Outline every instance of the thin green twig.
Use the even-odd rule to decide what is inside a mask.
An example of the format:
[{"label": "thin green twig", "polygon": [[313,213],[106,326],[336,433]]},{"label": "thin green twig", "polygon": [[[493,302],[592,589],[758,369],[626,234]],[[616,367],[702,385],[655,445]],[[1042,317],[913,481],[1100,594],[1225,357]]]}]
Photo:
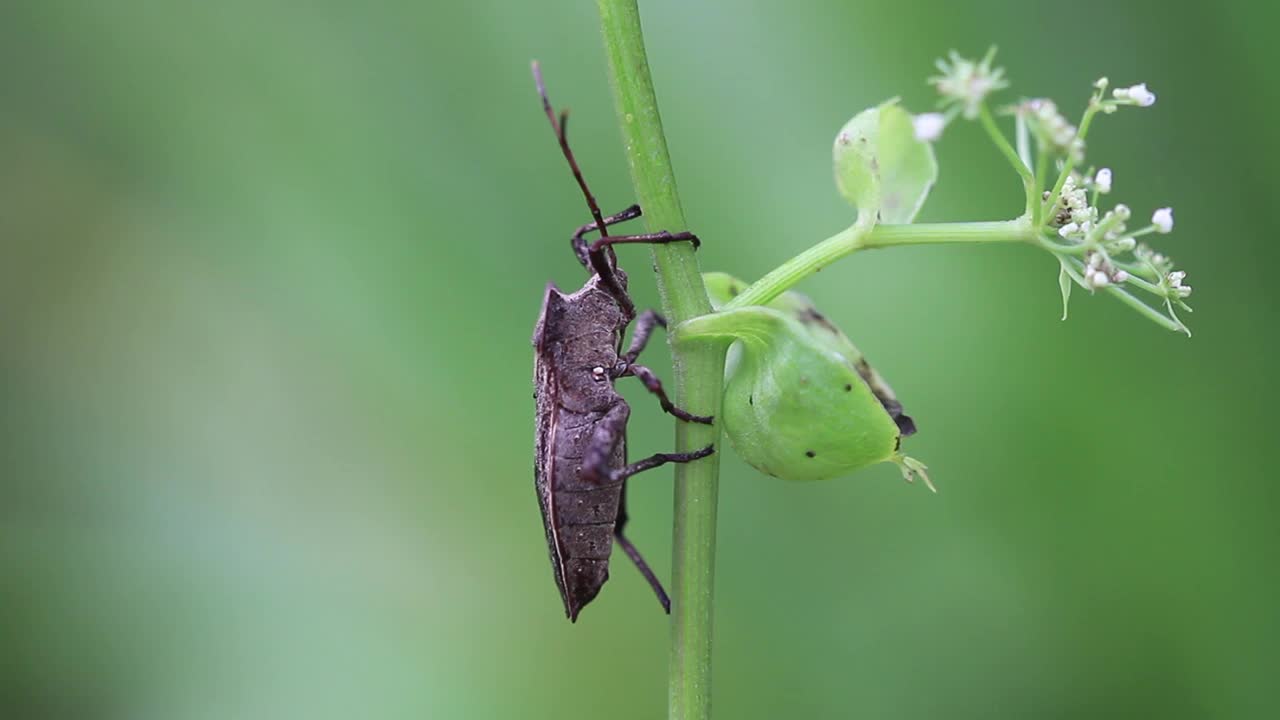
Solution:
[{"label": "thin green twig", "polygon": [[1023,162],[1018,153],[1010,144],[998,127],[986,103],[979,105],[979,121],[994,143],[1018,174],[1023,186],[1024,190],[1027,218],[1035,216],[1035,209],[1040,202],[1039,192],[1031,168]]},{"label": "thin green twig", "polygon": [[911,245],[934,245],[941,244],[1033,242],[1036,237],[1028,218],[1024,216],[1008,221],[865,226],[857,223],[793,257],[764,276],[731,300],[725,307],[732,308],[766,304],[804,279],[849,254],[863,250]]}]

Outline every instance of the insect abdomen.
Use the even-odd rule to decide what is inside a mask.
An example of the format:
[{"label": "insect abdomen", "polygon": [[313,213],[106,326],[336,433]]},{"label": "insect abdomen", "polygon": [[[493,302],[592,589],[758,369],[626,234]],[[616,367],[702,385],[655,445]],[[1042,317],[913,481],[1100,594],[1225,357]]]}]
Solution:
[{"label": "insect abdomen", "polygon": [[608,561],[612,550],[614,525],[617,515],[621,486],[617,485],[571,490],[559,490],[555,493],[560,554],[562,558],[564,575],[564,599],[568,616],[574,620],[581,608],[594,599],[608,578]]}]

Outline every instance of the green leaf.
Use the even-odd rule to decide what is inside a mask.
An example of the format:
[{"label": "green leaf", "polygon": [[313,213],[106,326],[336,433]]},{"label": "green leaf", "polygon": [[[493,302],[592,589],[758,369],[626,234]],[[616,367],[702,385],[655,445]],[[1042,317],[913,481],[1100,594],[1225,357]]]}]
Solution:
[{"label": "green leaf", "polygon": [[898,105],[895,99],[874,108],[865,110],[854,117],[837,134],[833,149],[836,183],[841,194],[859,210],[859,221],[904,224],[912,221],[923,204],[937,177],[937,164],[931,145],[916,139],[910,114]]},{"label": "green leaf", "polygon": [[878,139],[878,154],[881,179],[881,223],[904,224],[911,223],[923,205],[937,178],[938,169],[932,145],[916,138],[911,115],[894,101],[881,106]]},{"label": "green leaf", "polygon": [[879,125],[879,108],[871,108],[858,114],[842,127],[836,137],[833,150],[836,183],[840,192],[858,211],[858,220],[863,223],[874,223],[878,217],[881,206],[881,189],[877,155],[877,140]]}]

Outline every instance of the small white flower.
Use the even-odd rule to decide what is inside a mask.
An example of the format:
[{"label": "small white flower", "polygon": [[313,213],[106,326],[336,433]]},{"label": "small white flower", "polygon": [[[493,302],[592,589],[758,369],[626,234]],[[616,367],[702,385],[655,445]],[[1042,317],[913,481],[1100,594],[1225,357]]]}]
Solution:
[{"label": "small white flower", "polygon": [[946,125],[946,120],[944,114],[935,112],[916,115],[912,118],[915,138],[922,142],[933,142],[939,139]]},{"label": "small white flower", "polygon": [[1111,168],[1103,168],[1097,171],[1094,181],[1095,186],[1099,192],[1105,194],[1110,192],[1112,188],[1113,174]]},{"label": "small white flower", "polygon": [[995,51],[994,47],[979,61],[968,60],[952,50],[948,60],[937,60],[936,65],[941,74],[928,79],[942,97],[942,106],[947,107],[961,106],[964,117],[971,119],[977,118],[982,103],[990,93],[1008,87],[1003,68],[992,67]]},{"label": "small white flower", "polygon": [[1039,141],[1044,146],[1051,147],[1054,152],[1067,155],[1073,162],[1083,162],[1085,145],[1083,140],[1077,136],[1079,131],[1061,114],[1053,101],[1045,98],[1037,98],[1025,101],[1014,108],[1016,112],[1025,118]]},{"label": "small white flower", "polygon": [[1133,237],[1122,237],[1110,243],[1108,248],[1111,252],[1120,253],[1132,251],[1136,248],[1137,242]]},{"label": "small white flower", "polygon": [[1154,104],[1156,100],[1156,95],[1149,90],[1144,82],[1127,88],[1118,88],[1113,91],[1113,96],[1116,100],[1129,101],[1141,107],[1148,107]]},{"label": "small white flower", "polygon": [[1130,278],[1129,273],[1123,270],[1117,270],[1115,274],[1112,278],[1114,282],[1118,283],[1122,283],[1126,282]]},{"label": "small white flower", "polygon": [[1167,280],[1170,287],[1179,297],[1188,297],[1192,291],[1192,287],[1182,284],[1186,276],[1185,271],[1174,271],[1167,274]]},{"label": "small white flower", "polygon": [[1100,90],[1104,90],[1108,84],[1108,78],[1104,76],[1095,81],[1093,85],[1096,89]]},{"label": "small white flower", "polygon": [[1148,107],[1152,105],[1156,102],[1156,95],[1147,89],[1145,83],[1129,87],[1129,97],[1133,100],[1141,107]]},{"label": "small white flower", "polygon": [[1163,234],[1167,234],[1172,231],[1174,224],[1173,212],[1171,207],[1165,207],[1155,211],[1152,217],[1151,221],[1159,233]]},{"label": "small white flower", "polygon": [[1099,270],[1093,272],[1089,277],[1090,285],[1095,288],[1102,288],[1108,286],[1111,281],[1105,272]]},{"label": "small white flower", "polygon": [[1080,229],[1078,224],[1074,222],[1070,222],[1058,229],[1059,235],[1064,238],[1068,238],[1071,234],[1075,233]]}]

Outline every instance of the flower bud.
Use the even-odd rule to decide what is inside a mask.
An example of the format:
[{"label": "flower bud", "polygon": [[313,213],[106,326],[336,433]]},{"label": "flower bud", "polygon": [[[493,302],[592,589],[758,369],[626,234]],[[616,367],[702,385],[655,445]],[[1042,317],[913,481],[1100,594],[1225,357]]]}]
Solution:
[{"label": "flower bud", "polygon": [[1113,174],[1111,168],[1103,168],[1097,171],[1094,181],[1095,186],[1099,192],[1105,194],[1110,192],[1112,187]]},{"label": "flower bud", "polygon": [[913,117],[912,122],[916,139],[923,142],[933,142],[939,139],[946,125],[945,115],[938,113],[923,113]]},{"label": "flower bud", "polygon": [[1156,100],[1156,95],[1149,90],[1144,82],[1127,88],[1118,88],[1113,91],[1113,96],[1116,100],[1129,101],[1141,107],[1148,107],[1154,104]]}]

